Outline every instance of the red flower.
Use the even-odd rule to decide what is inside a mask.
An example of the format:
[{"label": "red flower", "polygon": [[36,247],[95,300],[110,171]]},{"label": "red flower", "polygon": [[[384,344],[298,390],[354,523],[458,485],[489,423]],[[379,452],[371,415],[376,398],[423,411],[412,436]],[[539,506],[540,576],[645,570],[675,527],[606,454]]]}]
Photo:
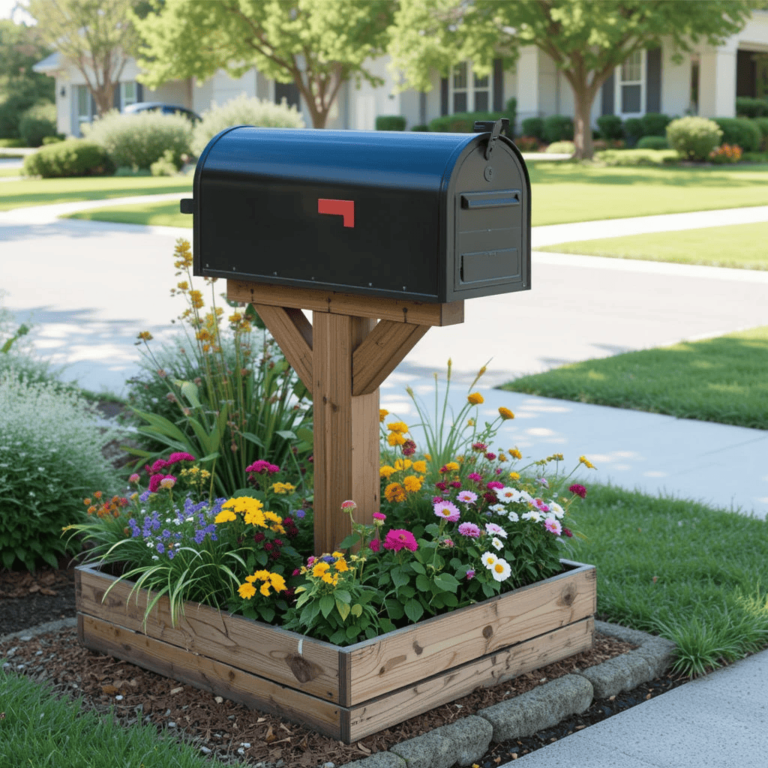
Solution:
[{"label": "red flower", "polygon": [[458,481],[454,481],[450,483],[451,487],[457,489],[461,488],[461,483]]},{"label": "red flower", "polygon": [[441,491],[445,491],[447,489],[447,485],[446,483],[441,481],[441,482],[436,483],[435,486],[437,488]]},{"label": "red flower", "polygon": [[483,498],[490,504],[494,504],[498,502],[498,498],[497,498],[496,494],[490,491],[483,495]]},{"label": "red flower", "polygon": [[406,440],[401,449],[404,456],[411,456],[415,454],[417,448],[416,443],[412,440]]},{"label": "red flower", "polygon": [[571,530],[567,528],[563,528],[562,530],[562,534],[567,537],[569,538],[573,537],[573,534]]},{"label": "red flower", "polygon": [[579,496],[583,499],[585,498],[587,493],[587,489],[582,485],[578,484],[574,484],[569,487],[569,491]]}]

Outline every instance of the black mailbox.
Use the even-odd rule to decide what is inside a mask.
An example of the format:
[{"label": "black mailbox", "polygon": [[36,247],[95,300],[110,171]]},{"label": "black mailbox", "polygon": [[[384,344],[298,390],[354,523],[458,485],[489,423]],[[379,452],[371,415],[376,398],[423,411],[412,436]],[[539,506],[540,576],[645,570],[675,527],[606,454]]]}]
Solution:
[{"label": "black mailbox", "polygon": [[226,129],[211,140],[201,155],[195,172],[193,200],[182,201],[182,211],[194,214],[194,274],[365,295],[432,302],[444,302],[530,289],[530,184],[524,161],[512,141],[499,134],[500,122],[486,133],[460,134],[271,129],[242,126]]}]

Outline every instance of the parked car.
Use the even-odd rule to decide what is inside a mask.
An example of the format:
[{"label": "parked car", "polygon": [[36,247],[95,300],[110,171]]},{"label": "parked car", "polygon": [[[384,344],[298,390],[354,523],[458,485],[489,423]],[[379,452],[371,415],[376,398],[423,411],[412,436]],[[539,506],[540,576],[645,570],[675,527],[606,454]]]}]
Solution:
[{"label": "parked car", "polygon": [[135,114],[146,111],[158,111],[164,114],[178,114],[188,118],[193,123],[199,122],[201,118],[198,114],[191,110],[181,106],[157,102],[140,102],[128,105],[122,110],[124,114]]}]

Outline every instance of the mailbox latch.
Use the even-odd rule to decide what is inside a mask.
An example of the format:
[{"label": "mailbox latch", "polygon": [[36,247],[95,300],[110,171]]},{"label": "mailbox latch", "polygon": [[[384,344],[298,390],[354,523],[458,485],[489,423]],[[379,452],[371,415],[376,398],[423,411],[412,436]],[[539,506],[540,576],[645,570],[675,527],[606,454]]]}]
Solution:
[{"label": "mailbox latch", "polygon": [[486,132],[490,131],[491,133],[485,153],[485,157],[486,161],[490,161],[492,155],[495,148],[496,142],[503,129],[504,133],[508,133],[509,119],[505,118],[501,118],[496,121],[476,121],[473,126],[474,132]]}]

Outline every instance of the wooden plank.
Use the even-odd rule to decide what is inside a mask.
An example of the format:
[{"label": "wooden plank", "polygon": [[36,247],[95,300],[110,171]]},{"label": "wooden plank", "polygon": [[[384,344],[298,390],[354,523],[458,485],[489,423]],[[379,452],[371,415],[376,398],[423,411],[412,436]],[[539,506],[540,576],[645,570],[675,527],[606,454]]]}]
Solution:
[{"label": "wooden plank", "polygon": [[310,727],[335,739],[341,738],[340,722],[342,710],[334,704],[247,672],[230,665],[195,653],[79,612],[78,617],[78,630],[84,645],[92,650],[126,660],[140,667],[238,702],[252,708],[267,712]]},{"label": "wooden plank", "polygon": [[195,603],[186,604],[184,616],[180,617],[176,626],[172,626],[168,598],[162,597],[144,624],[144,615],[147,603],[145,590],[141,590],[131,596],[132,583],[121,581],[86,566],[76,567],[76,587],[78,611],[163,641],[180,648],[214,659],[225,659],[234,666],[325,700],[339,702],[339,647],[242,617],[224,614],[212,608]]},{"label": "wooden plank", "polygon": [[363,395],[375,392],[424,335],[429,331],[429,326],[395,323],[389,320],[381,320],[353,355],[353,395]]},{"label": "wooden plank", "polygon": [[596,573],[593,566],[580,566],[567,572],[475,605],[454,611],[349,647],[341,651],[350,654],[350,699],[340,701],[343,705],[353,706],[402,687],[424,676],[425,668],[434,673],[442,672],[505,647],[524,641],[594,614],[596,607]]},{"label": "wooden plank", "polygon": [[237,280],[227,280],[227,298],[231,301],[310,310],[319,313],[328,313],[389,320],[396,322],[432,326],[444,326],[464,323],[464,300],[442,304],[348,294],[325,290],[263,284]]},{"label": "wooden plank", "polygon": [[592,648],[594,641],[594,619],[590,617],[511,647],[496,651],[479,659],[450,670],[351,709],[342,715],[342,739],[348,743],[353,742],[441,705],[469,694],[481,687],[489,687]]},{"label": "wooden plank", "polygon": [[286,359],[310,392],[312,390],[313,374],[312,347],[313,343],[312,326],[300,309],[277,307],[261,304],[252,305],[280,347]]}]

